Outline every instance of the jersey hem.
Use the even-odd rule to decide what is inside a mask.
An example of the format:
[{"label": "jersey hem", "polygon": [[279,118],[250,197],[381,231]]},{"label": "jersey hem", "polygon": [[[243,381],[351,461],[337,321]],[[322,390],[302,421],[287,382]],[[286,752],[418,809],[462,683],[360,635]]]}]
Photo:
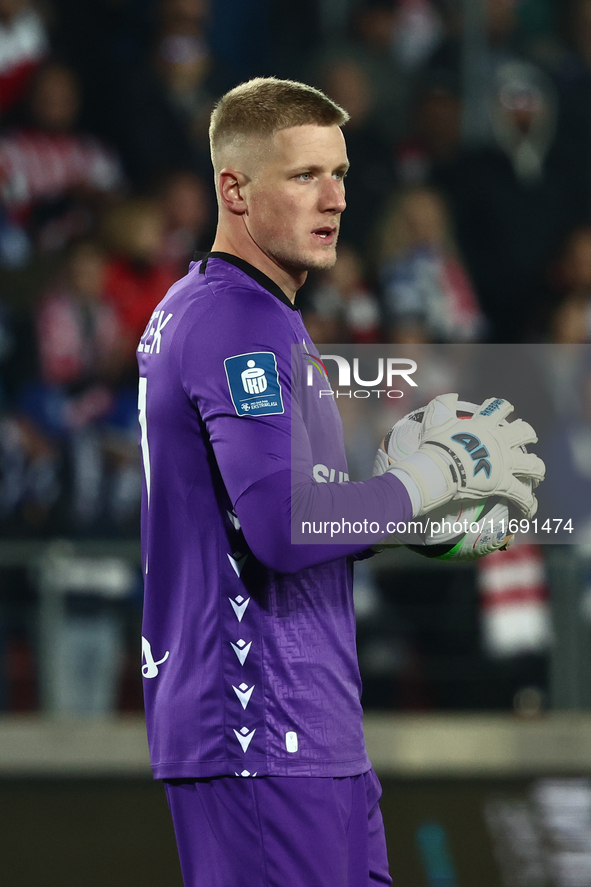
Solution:
[{"label": "jersey hem", "polygon": [[203,762],[184,761],[152,765],[153,779],[201,778],[238,775],[260,776],[319,777],[337,777],[361,775],[371,769],[371,764],[367,756],[352,761],[344,762],[300,762],[256,760]]}]

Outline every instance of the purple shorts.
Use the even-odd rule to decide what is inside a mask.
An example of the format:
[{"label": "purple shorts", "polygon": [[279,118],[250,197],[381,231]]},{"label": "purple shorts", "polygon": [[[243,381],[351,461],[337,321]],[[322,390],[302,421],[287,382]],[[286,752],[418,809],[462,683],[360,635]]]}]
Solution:
[{"label": "purple shorts", "polygon": [[374,771],[351,777],[259,777],[255,778],[225,777],[165,781],[166,794],[173,819],[185,887],[370,887],[393,884],[389,875],[383,822],[379,806],[381,788]]}]

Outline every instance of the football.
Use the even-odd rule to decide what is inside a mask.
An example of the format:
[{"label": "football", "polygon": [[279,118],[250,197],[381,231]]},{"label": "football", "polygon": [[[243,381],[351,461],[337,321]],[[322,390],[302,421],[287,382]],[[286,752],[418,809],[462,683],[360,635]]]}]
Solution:
[{"label": "football", "polygon": [[[421,517],[422,532],[411,536],[399,535],[389,538],[384,544],[388,546],[403,545],[423,556],[440,560],[460,562],[474,560],[497,550],[506,548],[514,538],[508,529],[510,519],[515,516],[505,499],[498,497],[489,497],[481,499],[468,499],[449,502]],[[392,462],[401,461],[419,448],[424,407],[410,413],[398,421],[390,430],[384,439],[383,448]],[[458,400],[456,414],[459,419],[471,418],[478,406],[474,404]]]}]

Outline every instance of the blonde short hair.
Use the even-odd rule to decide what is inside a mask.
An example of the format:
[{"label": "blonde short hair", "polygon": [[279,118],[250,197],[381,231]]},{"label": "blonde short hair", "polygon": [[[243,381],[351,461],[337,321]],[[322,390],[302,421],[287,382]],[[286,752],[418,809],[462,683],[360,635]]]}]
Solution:
[{"label": "blonde short hair", "polygon": [[218,101],[211,115],[209,134],[213,168],[218,169],[217,159],[221,151],[239,137],[258,136],[271,136],[280,130],[302,125],[341,126],[349,119],[348,113],[318,89],[299,82],[268,77],[256,78],[241,84],[229,91]]}]

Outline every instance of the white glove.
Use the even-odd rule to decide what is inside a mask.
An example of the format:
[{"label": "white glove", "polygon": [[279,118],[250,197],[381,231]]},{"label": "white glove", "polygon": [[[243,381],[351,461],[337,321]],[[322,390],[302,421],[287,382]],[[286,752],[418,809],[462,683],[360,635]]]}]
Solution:
[{"label": "white glove", "polygon": [[[457,394],[447,394],[435,398],[426,406],[421,426],[418,449],[402,460],[394,462],[384,453],[390,465],[387,469],[383,456],[378,452],[374,474],[391,471],[404,481],[401,471],[412,479],[409,492],[413,501],[414,516],[422,515],[453,499],[478,499],[495,494],[511,501],[530,519],[537,511],[537,501],[532,491],[545,476],[545,465],[537,456],[523,451],[522,446],[537,442],[537,435],[529,424],[518,419],[510,423],[500,424],[513,410],[513,406],[503,399],[490,398],[482,403],[472,418],[458,419],[456,415]],[[416,487],[420,494],[421,504],[416,503]]]}]

